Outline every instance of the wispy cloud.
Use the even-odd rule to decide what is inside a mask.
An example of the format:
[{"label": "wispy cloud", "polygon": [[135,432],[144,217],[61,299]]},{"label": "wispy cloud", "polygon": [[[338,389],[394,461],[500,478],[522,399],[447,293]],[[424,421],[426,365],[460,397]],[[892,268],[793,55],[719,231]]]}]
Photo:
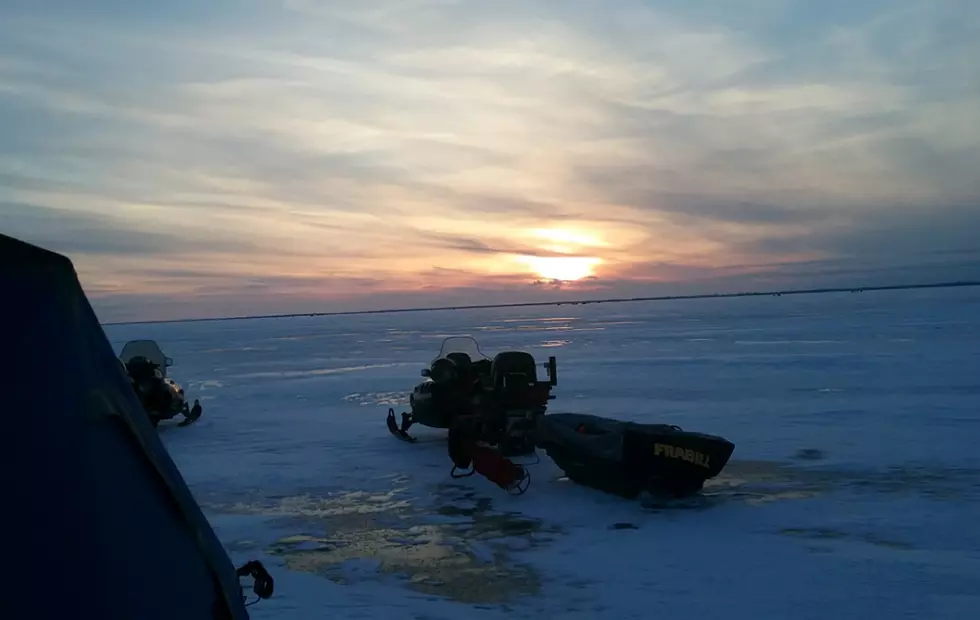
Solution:
[{"label": "wispy cloud", "polygon": [[[4,230],[71,254],[106,318],[208,314],[230,308],[318,309],[445,300],[539,297],[547,261],[561,255],[590,264],[581,289],[634,291],[653,286],[716,286],[778,272],[787,283],[836,277],[801,265],[869,265],[867,280],[889,278],[907,265],[926,265],[941,275],[937,250],[980,250],[969,234],[980,208],[980,72],[980,5],[964,0],[807,3],[789,0],[703,3],[575,0],[559,3],[367,0],[349,4],[312,0],[252,0],[119,5],[98,0],[88,3],[12,4],[0,26],[0,215]],[[975,262],[949,258],[950,272],[970,274]],[[586,232],[597,242],[576,244]]]}]

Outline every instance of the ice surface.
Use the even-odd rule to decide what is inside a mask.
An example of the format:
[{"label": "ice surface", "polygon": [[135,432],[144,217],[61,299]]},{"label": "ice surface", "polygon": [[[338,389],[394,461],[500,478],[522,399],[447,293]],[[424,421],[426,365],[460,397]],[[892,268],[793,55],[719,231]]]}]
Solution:
[{"label": "ice surface", "polygon": [[[277,595],[251,608],[253,618],[653,618],[976,618],[980,599],[980,290],[958,289],[499,310],[119,326],[106,329],[118,350],[127,339],[153,338],[175,362],[169,373],[206,407],[203,419],[186,429],[161,424],[159,432],[234,559],[258,558],[268,563],[277,580]],[[387,406],[407,407],[407,395],[445,336],[474,335],[487,355],[512,347],[558,358],[559,383],[551,410],[597,413],[721,434],[737,443],[732,463],[698,498],[669,504],[622,500],[571,484],[543,453],[526,496],[510,497],[480,477],[452,480],[442,432],[417,426],[418,444],[398,443],[384,427]]]}]

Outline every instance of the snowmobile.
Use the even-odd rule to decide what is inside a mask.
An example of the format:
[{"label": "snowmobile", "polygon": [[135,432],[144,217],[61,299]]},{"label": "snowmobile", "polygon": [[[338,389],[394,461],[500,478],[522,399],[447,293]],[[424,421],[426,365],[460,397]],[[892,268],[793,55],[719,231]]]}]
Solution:
[{"label": "snowmobile", "polygon": [[167,376],[167,368],[173,365],[173,360],[165,355],[154,340],[135,340],[126,343],[121,352],[119,358],[144,409],[154,427],[162,420],[169,420],[181,414],[185,417],[177,426],[185,426],[198,420],[203,412],[199,401],[195,399],[192,406],[188,405],[183,387]]},{"label": "snowmobile", "polygon": [[456,469],[473,469],[462,476],[478,471],[509,491],[523,492],[529,479],[526,469],[509,461],[508,457],[528,455],[535,452],[534,431],[537,420],[546,413],[548,401],[555,399],[550,390],[557,385],[557,364],[553,356],[542,366],[547,369],[547,380],[538,380],[538,363],[528,352],[504,350],[491,359],[485,355],[473,337],[457,336],[444,339],[438,354],[421,373],[424,378],[410,394],[410,412],[402,412],[400,426],[393,408],[389,409],[386,422],[390,433],[403,440],[416,441],[407,431],[414,424],[449,430],[449,452]]}]

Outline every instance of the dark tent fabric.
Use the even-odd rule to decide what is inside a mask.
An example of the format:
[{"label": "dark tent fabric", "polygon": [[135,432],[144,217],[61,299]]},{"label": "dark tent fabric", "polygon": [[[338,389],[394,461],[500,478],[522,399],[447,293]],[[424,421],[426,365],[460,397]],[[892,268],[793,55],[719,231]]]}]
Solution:
[{"label": "dark tent fabric", "polygon": [[3,334],[0,410],[3,414],[3,530],[7,537],[2,549],[3,573],[0,618],[63,618],[203,620],[248,618],[235,569],[136,398],[110,344],[81,287],[72,263],[65,257],[0,234],[0,328]]}]

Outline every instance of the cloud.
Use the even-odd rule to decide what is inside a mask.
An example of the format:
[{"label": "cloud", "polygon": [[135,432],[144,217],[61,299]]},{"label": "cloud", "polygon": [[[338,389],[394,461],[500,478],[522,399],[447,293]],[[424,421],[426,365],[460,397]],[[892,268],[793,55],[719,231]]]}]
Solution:
[{"label": "cloud", "polygon": [[[29,3],[14,3],[0,25],[0,206],[5,228],[74,255],[88,287],[120,313],[209,313],[225,308],[394,303],[398,300],[482,298],[481,287],[503,298],[583,292],[545,290],[531,283],[548,280],[513,256],[600,258],[594,290],[724,285],[727,277],[778,278],[802,284],[832,275],[799,266],[816,262],[878,282],[921,262],[967,274],[972,263],[935,252],[975,247],[968,234],[980,201],[980,119],[977,112],[980,5],[962,0],[930,5],[910,0],[808,3],[779,0],[705,3],[571,0],[556,5],[452,0],[371,0],[348,5],[318,0],[181,2],[155,6],[59,2],[43,11]],[[543,229],[595,235],[603,244],[583,246],[533,235]]]},{"label": "cloud", "polygon": [[226,238],[197,229],[176,227],[157,230],[144,230],[135,228],[118,219],[94,213],[76,212],[36,205],[0,201],[0,211],[5,217],[5,233],[45,247],[56,247],[59,251],[71,255],[156,256],[199,251],[241,253],[256,249],[252,242]]},{"label": "cloud", "polygon": [[799,246],[808,246],[838,257],[864,260],[870,257],[886,258],[893,262],[904,263],[923,261],[929,257],[945,257],[955,252],[973,253],[980,258],[980,247],[974,233],[980,225],[980,203],[961,205],[945,205],[912,207],[897,205],[891,208],[886,219],[878,213],[853,215],[835,228],[812,231],[793,240]]}]

